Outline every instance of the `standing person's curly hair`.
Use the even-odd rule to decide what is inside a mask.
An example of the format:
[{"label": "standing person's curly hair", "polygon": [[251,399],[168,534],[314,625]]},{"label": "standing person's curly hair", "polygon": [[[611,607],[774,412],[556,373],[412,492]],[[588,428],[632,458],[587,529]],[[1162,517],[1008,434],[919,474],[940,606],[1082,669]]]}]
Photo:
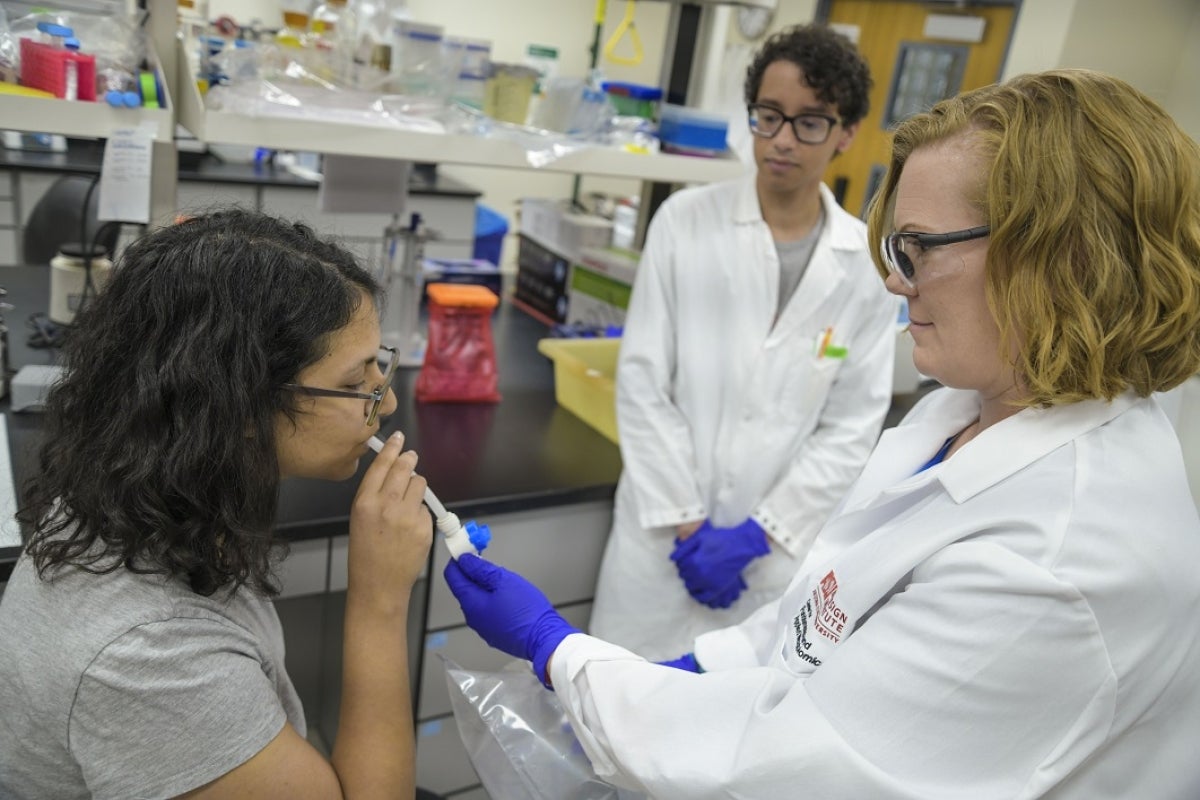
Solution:
[{"label": "standing person's curly hair", "polygon": [[869,68],[852,42],[846,37],[823,25],[809,24],[793,26],[771,36],[760,49],[747,70],[744,91],[746,104],[755,103],[763,75],[769,65],[778,61],[787,61],[795,64],[802,72],[808,85],[813,89],[819,99],[836,107],[845,128],[863,119],[869,111],[869,95],[872,85]]},{"label": "standing person's curly hair", "polygon": [[196,217],[146,235],[126,249],[105,291],[80,314],[65,351],[66,375],[48,394],[44,444],[18,519],[34,530],[26,546],[41,576],[64,564],[102,573],[120,569],[179,577],[201,596],[245,584],[268,595],[276,592],[271,560],[280,475],[274,430],[280,414],[295,419],[296,395],[282,386],[325,355],[330,335],[346,326],[363,302],[374,302],[379,286],[347,250],[318,238],[309,227],[235,209]]}]

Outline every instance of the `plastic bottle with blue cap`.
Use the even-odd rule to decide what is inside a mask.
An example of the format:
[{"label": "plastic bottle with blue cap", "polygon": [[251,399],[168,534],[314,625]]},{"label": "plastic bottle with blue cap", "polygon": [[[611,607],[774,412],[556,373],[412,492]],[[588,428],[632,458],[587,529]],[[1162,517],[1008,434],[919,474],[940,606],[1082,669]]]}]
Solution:
[{"label": "plastic bottle with blue cap", "polygon": [[[64,62],[65,76],[64,100],[78,100],[78,64],[73,60],[69,59]],[[80,46],[79,40],[72,35],[67,35],[63,40],[63,48],[72,53],[78,53]]]}]

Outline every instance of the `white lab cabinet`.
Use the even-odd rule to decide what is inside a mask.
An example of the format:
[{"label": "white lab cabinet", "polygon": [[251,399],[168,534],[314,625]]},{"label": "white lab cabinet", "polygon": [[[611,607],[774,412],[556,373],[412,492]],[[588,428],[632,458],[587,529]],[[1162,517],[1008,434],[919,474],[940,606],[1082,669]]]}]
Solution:
[{"label": "white lab cabinet", "polygon": [[17,234],[20,227],[17,220],[17,205],[11,175],[5,172],[0,172],[0,266],[17,265]]}]

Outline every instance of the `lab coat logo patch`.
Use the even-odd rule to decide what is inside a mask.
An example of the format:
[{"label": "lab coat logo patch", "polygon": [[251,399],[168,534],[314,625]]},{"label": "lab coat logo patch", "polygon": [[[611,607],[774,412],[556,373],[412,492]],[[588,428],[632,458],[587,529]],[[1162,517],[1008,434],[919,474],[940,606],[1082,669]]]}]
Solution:
[{"label": "lab coat logo patch", "polygon": [[845,612],[836,605],[835,598],[838,586],[835,574],[832,570],[821,580],[818,590],[813,592],[813,598],[816,612],[813,623],[816,631],[835,644],[839,642],[846,628],[847,616]]},{"label": "lab coat logo patch", "polygon": [[833,644],[837,644],[846,630],[847,616],[838,606],[835,599],[838,586],[835,573],[831,570],[811,593],[808,599],[792,621],[792,625],[795,636],[794,650],[799,659],[818,668],[823,661],[812,652],[815,643],[810,637],[810,630],[814,630],[821,636]]}]

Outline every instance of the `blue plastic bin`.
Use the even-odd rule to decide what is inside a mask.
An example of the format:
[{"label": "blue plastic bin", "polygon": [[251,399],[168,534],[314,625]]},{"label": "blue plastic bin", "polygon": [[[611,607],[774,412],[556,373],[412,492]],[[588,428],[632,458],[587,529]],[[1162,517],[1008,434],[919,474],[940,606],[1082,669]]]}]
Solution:
[{"label": "blue plastic bin", "polygon": [[500,264],[504,238],[509,229],[507,219],[500,213],[485,205],[477,203],[472,258],[484,260],[496,265]]}]

